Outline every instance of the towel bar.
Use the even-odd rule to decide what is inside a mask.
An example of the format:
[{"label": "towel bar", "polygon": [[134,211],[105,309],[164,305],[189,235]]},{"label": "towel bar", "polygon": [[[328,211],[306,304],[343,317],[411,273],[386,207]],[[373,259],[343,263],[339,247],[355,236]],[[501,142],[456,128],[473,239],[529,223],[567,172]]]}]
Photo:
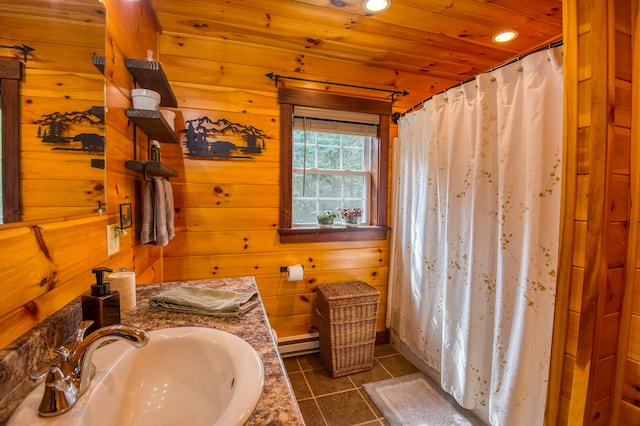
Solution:
[{"label": "towel bar", "polygon": [[170,177],[178,177],[178,172],[174,169],[160,162],[150,161],[145,161],[139,160],[135,161],[131,160],[126,162],[126,167],[131,170],[141,172],[145,180],[149,180],[151,176],[157,176],[169,178]]}]

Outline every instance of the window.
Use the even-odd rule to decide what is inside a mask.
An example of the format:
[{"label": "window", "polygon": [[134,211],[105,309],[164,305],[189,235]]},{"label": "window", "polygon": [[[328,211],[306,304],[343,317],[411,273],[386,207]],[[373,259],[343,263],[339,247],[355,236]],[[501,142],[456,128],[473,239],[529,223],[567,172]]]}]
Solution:
[{"label": "window", "polygon": [[1,123],[0,127],[1,167],[1,175],[2,201],[0,205],[2,213],[2,219],[0,223],[8,223],[20,221],[20,171],[19,167],[20,125],[20,108],[19,89],[21,74],[20,62],[14,59],[0,58],[0,105]]},{"label": "window", "polygon": [[[389,117],[391,113],[391,102],[362,99],[304,90],[280,88],[278,93],[281,110],[281,209],[279,233],[281,242],[339,241],[386,239],[388,151]],[[333,227],[320,229],[316,223],[316,213],[325,209],[334,209],[338,207],[360,207],[363,211],[362,226],[355,228]]]},{"label": "window", "polygon": [[325,210],[335,210],[341,207],[356,207],[364,211],[360,223],[369,224],[369,197],[371,190],[371,148],[373,141],[378,135],[379,116],[371,114],[355,114],[346,112],[295,106],[294,111],[293,136],[293,199],[292,218],[293,226],[314,226],[316,222],[316,213]]}]

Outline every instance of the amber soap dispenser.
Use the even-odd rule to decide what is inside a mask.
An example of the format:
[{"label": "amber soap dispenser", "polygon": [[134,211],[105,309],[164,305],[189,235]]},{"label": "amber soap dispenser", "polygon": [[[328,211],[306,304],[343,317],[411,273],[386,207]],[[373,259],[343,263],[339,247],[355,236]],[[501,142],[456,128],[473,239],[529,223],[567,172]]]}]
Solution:
[{"label": "amber soap dispenser", "polygon": [[111,268],[101,267],[92,270],[96,278],[96,282],[91,286],[91,290],[83,295],[81,298],[83,320],[94,320],[93,325],[87,330],[86,335],[97,329],[105,326],[120,323],[120,295],[118,291],[110,291],[110,285],[104,281],[104,276],[105,272],[112,272]]}]

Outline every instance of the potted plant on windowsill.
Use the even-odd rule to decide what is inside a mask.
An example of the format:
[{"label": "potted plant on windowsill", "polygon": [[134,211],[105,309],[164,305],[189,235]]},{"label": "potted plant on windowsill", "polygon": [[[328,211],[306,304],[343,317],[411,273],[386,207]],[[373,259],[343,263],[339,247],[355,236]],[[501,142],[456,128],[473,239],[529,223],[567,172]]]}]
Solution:
[{"label": "potted plant on windowsill", "polygon": [[362,209],[355,207],[350,207],[346,208],[339,208],[339,214],[342,218],[345,226],[349,227],[353,227],[357,226],[359,219],[362,215]]},{"label": "potted plant on windowsill", "polygon": [[334,220],[337,216],[336,213],[330,210],[323,210],[316,215],[317,221],[320,227],[327,227],[333,225]]}]

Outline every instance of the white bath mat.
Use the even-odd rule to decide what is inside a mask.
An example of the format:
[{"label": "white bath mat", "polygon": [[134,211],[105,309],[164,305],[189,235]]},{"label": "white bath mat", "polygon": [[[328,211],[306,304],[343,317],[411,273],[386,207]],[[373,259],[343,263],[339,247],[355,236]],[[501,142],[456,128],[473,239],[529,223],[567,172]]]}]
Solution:
[{"label": "white bath mat", "polygon": [[460,426],[464,425],[481,426],[484,424],[467,410],[455,405],[452,397],[446,394],[441,389],[434,389],[434,385],[422,372],[408,375],[382,381],[364,384],[363,387],[391,426]]}]

